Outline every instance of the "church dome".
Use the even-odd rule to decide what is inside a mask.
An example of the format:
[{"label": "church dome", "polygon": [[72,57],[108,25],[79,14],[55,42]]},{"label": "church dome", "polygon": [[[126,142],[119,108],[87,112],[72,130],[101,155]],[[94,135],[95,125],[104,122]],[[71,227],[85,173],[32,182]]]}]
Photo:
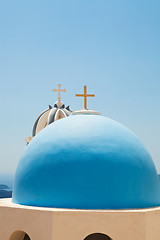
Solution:
[{"label": "church dome", "polygon": [[53,92],[58,92],[58,100],[54,105],[54,107],[53,108],[50,104],[49,107],[49,108],[45,110],[41,113],[40,114],[36,120],[33,127],[32,133],[32,137],[26,137],[25,140],[26,144],[28,145],[33,138],[37,134],[43,129],[50,124],[62,118],[64,118],[70,116],[73,112],[68,105],[66,108],[64,104],[61,100],[60,92],[66,92],[66,89],[61,89],[61,84],[58,84],[58,89],[53,89]]},{"label": "church dome", "polygon": [[68,105],[66,108],[62,101],[57,101],[54,105],[54,107],[53,108],[50,104],[49,107],[50,108],[46,110],[41,113],[36,120],[33,127],[32,133],[32,137],[33,137],[40,131],[48,125],[55,121],[68,116],[72,114],[72,112],[69,107]]},{"label": "church dome", "polygon": [[112,209],[143,208],[152,207],[160,205],[160,189],[158,177],[155,166],[148,152],[138,138],[129,130],[117,122],[105,117],[97,115],[73,115],[55,122],[49,125],[34,137],[34,138],[26,148],[18,165],[16,173],[13,194],[13,202],[20,204],[36,206],[64,208],[87,209]]}]

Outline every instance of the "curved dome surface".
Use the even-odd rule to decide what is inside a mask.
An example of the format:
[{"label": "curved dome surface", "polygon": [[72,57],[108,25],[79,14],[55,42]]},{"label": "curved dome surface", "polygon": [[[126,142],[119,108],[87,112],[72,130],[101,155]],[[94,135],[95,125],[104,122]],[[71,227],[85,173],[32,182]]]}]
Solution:
[{"label": "curved dome surface", "polygon": [[36,120],[33,127],[32,133],[32,137],[33,137],[38,133],[44,128],[48,125],[55,121],[68,116],[71,115],[72,111],[70,109],[68,105],[66,108],[62,101],[57,101],[54,105],[54,107],[53,108],[50,104],[49,107],[50,108],[46,110],[41,113]]},{"label": "curved dome surface", "polygon": [[15,178],[13,197],[13,202],[26,205],[65,208],[88,209],[118,209],[151,207],[160,205],[160,187],[157,173],[153,161],[143,145],[135,135],[125,127],[117,122],[102,116],[92,115],[75,115],[60,120],[48,126],[39,133],[35,137],[26,148],[18,165]]}]

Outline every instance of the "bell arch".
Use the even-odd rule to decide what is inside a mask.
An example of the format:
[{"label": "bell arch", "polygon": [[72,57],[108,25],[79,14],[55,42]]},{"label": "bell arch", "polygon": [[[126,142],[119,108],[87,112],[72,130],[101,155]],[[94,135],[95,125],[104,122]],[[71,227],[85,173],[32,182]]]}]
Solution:
[{"label": "bell arch", "polygon": [[23,231],[18,230],[14,232],[13,232],[9,239],[10,240],[31,240],[31,239],[27,233]]},{"label": "bell arch", "polygon": [[114,240],[112,238],[105,234],[101,233],[93,233],[89,235],[83,240]]}]

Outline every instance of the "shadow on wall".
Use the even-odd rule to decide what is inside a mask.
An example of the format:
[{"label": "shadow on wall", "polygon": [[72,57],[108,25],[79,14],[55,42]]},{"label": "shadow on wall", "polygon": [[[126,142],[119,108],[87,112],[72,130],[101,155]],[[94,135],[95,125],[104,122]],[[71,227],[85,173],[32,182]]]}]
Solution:
[{"label": "shadow on wall", "polygon": [[23,231],[15,231],[11,236],[9,240],[31,240],[31,239],[28,235],[28,234]]},{"label": "shadow on wall", "polygon": [[107,235],[100,233],[94,233],[89,235],[83,240],[114,240],[112,239]]}]

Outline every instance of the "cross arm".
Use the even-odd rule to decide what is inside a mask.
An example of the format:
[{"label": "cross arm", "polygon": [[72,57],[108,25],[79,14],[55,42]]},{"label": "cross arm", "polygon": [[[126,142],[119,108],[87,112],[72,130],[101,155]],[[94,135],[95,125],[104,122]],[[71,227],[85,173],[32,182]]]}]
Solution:
[{"label": "cross arm", "polygon": [[87,94],[87,97],[95,97],[95,94]]},{"label": "cross arm", "polygon": [[76,94],[77,97],[84,97],[84,94]]}]

